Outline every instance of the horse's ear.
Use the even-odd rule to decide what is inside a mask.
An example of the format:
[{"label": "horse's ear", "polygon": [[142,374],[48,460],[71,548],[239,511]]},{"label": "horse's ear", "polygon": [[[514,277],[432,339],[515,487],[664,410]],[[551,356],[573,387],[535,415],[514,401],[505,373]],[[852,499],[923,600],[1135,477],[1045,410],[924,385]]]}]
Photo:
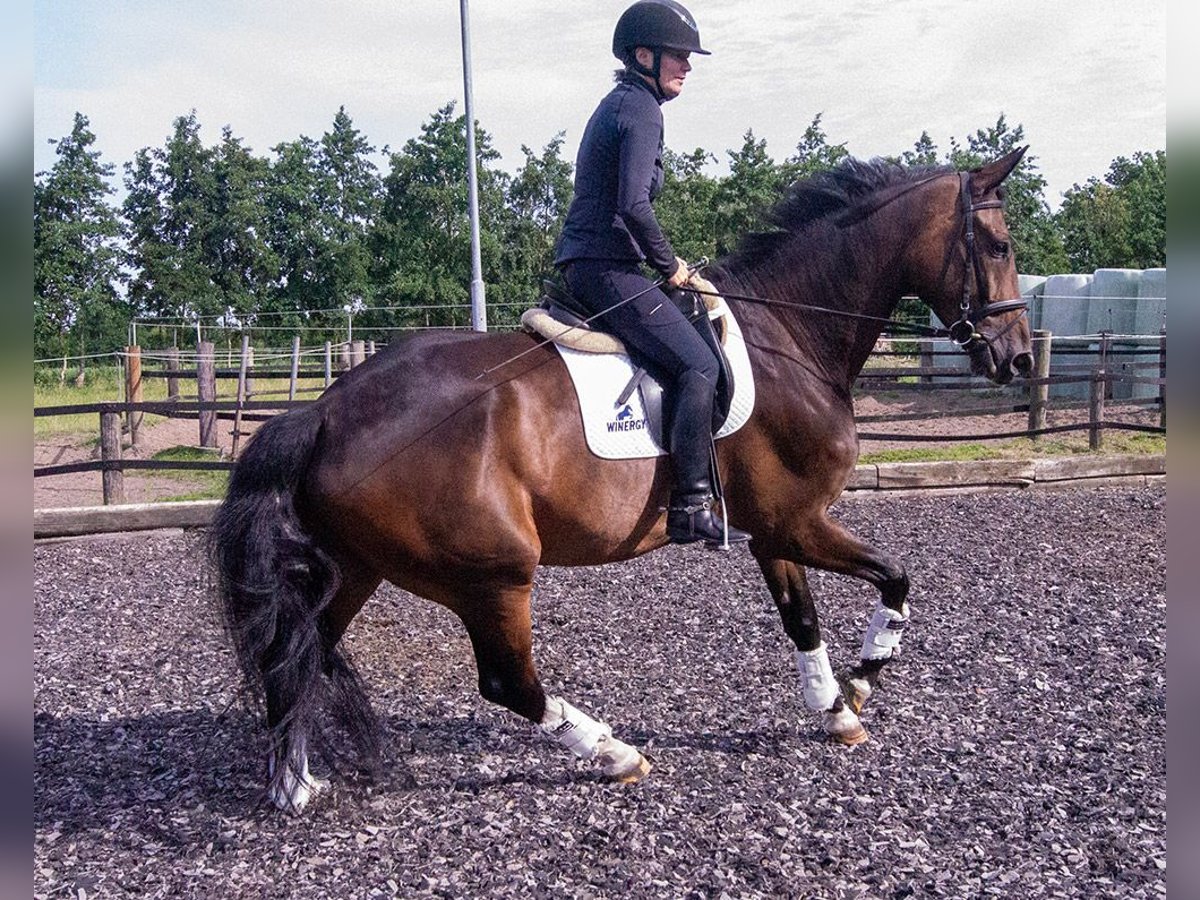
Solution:
[{"label": "horse's ear", "polygon": [[1028,149],[1027,145],[1015,150],[999,159],[972,170],[972,185],[974,193],[978,196],[985,196],[999,186],[1011,173],[1021,160]]}]

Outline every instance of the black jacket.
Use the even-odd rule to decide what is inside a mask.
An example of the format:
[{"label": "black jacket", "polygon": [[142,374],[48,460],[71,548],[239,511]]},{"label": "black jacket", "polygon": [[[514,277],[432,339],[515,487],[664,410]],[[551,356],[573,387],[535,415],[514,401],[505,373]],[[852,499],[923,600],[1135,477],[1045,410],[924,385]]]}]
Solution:
[{"label": "black jacket", "polygon": [[574,194],[558,244],[556,266],[581,258],[647,262],[667,278],[677,269],[675,254],[656,220],[651,204],[661,190],[664,177],[662,158],[663,124],[660,102],[647,84],[634,75],[619,82],[597,107],[586,127],[577,156]]}]

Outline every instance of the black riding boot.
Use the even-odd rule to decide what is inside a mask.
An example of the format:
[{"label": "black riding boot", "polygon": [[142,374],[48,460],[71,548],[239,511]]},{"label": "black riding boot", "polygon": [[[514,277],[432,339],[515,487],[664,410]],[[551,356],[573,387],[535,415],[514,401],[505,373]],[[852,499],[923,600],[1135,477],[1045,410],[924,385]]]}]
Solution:
[{"label": "black riding boot", "polygon": [[[680,380],[675,398],[670,437],[670,445],[674,474],[674,484],[668,509],[667,524],[668,536],[673,543],[689,543],[702,540],[710,544],[723,544],[726,539],[726,526],[713,510],[714,500],[710,469],[711,437],[714,386],[699,372],[688,372]],[[729,526],[728,543],[749,541],[751,535]]]}]

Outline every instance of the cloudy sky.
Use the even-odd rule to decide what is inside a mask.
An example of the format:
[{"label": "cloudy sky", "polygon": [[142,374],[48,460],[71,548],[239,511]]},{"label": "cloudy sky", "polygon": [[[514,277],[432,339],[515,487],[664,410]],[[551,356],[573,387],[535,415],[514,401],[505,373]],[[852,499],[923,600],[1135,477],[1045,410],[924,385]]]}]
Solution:
[{"label": "cloudy sky", "polygon": [[[1114,157],[1166,148],[1166,1],[1145,0],[692,0],[690,7],[713,56],[697,59],[683,96],[665,108],[667,144],[680,152],[702,147],[718,155],[717,173],[750,128],[778,161],[789,155],[816,113],[829,139],[863,158],[908,150],[926,130],[941,151],[1004,114],[1011,125],[1021,125],[1048,186],[1045,199],[1056,209],[1062,192],[1092,176],[1103,176]],[[456,0],[356,0],[352,2],[205,0],[35,0],[34,171],[49,168],[55,159],[47,140],[67,134],[76,110],[88,116],[105,160],[121,166],[140,147],[162,145],[175,117],[196,110],[205,143],[216,143],[225,124],[262,156],[277,142],[324,133],[341,104],[374,146],[398,149],[440,105],[463,97],[459,11]],[[520,165],[522,143],[538,150],[561,131],[571,160],[590,110],[609,86],[615,62],[609,51],[612,27],[629,0],[475,0],[470,4],[475,110],[510,172]]]}]

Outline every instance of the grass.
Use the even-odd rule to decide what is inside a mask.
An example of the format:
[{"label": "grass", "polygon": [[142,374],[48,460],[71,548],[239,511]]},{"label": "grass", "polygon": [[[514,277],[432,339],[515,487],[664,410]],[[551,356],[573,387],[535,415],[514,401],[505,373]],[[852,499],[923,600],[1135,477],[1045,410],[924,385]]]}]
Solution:
[{"label": "grass", "polygon": [[986,444],[974,443],[949,444],[936,447],[899,448],[861,454],[859,464],[872,464],[900,462],[951,461],[974,461],[1068,456],[1094,453],[1098,455],[1125,454],[1162,454],[1166,452],[1166,437],[1162,435],[1119,431],[1108,431],[1104,433],[1103,448],[1097,452],[1090,449],[1086,432],[1071,433],[1051,439],[1020,439]]},{"label": "grass", "polygon": [[[168,470],[154,470],[154,476],[189,482],[194,485],[194,489],[183,493],[161,498],[162,502],[192,500],[222,499],[226,493],[229,473],[225,471],[185,470],[174,471]],[[221,456],[218,451],[206,448],[186,446],[177,446],[156,452],[150,459],[170,461],[221,461]]]},{"label": "grass", "polygon": [[[124,398],[124,376],[120,367],[112,366],[86,368],[83,386],[76,386],[71,375],[61,384],[58,379],[58,372],[43,370],[34,373],[33,407],[87,404],[105,402],[122,402]],[[34,418],[34,438],[71,434],[99,434],[99,416],[96,412],[70,415]],[[146,379],[143,389],[144,401],[165,400],[167,395],[166,381],[158,379]],[[144,425],[150,425],[161,417],[146,416]]]},{"label": "grass", "polygon": [[[41,369],[34,372],[33,408],[124,401],[124,375],[120,366],[95,366],[85,369],[83,385],[75,386],[73,374],[60,384],[58,370]],[[34,439],[75,434],[97,435],[99,431],[99,417],[97,412],[59,416],[40,417],[34,418]],[[286,399],[289,384],[289,378],[254,379],[254,399]],[[163,401],[168,398],[166,378],[147,378],[143,380],[143,402]],[[324,380],[300,378],[298,382],[298,398],[306,399],[315,398]],[[236,381],[223,379],[217,382],[218,399],[233,400],[236,396]],[[195,396],[195,383],[181,380],[180,391]],[[150,427],[163,417],[146,415],[143,421],[143,427]]]}]

